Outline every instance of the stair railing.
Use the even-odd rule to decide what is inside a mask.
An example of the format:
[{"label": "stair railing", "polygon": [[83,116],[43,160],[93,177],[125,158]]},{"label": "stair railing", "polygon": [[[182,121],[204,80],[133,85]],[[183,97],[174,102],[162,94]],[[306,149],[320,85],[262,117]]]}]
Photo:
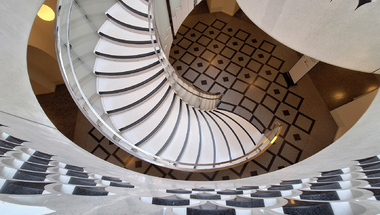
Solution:
[{"label": "stair railing", "polygon": [[[163,47],[160,40],[160,35],[157,27],[157,23],[154,14],[155,0],[149,0],[149,4],[148,9],[149,29],[151,36],[152,44],[157,56],[166,72],[170,83],[182,99],[190,105],[204,110],[209,110],[216,109],[216,106],[223,95],[219,92],[215,93],[205,91],[198,88],[188,82],[178,74],[169,61],[166,56],[163,52]],[[153,42],[157,40],[157,43]],[[160,49],[162,51],[156,51]]]}]

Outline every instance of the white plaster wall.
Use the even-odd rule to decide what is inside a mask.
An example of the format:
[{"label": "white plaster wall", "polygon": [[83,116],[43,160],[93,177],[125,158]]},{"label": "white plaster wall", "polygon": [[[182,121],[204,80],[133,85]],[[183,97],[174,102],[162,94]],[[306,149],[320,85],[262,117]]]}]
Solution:
[{"label": "white plaster wall", "polygon": [[379,14],[380,8],[380,1],[375,1],[366,4],[355,10],[358,5],[359,0],[327,0],[323,1],[319,0],[272,0],[268,1],[254,0],[236,0],[247,16],[259,27],[274,38],[288,46],[304,54],[321,61],[338,66],[354,70],[369,72],[373,72],[380,67],[380,37],[378,36],[380,32],[380,18]]},{"label": "white plaster wall", "polygon": [[353,101],[346,104],[333,110],[330,112],[338,126],[338,129],[335,138],[335,140],[339,139],[342,135],[348,131],[360,118],[365,112],[368,108],[371,103],[378,92],[378,89],[377,89],[360,97],[353,100]]},{"label": "white plaster wall", "polygon": [[21,0],[13,0],[11,1],[3,1],[1,4],[0,22],[1,34],[1,40],[0,45],[1,55],[0,59],[1,73],[0,84],[1,88],[0,93],[0,111],[19,116],[20,117],[49,126],[54,126],[46,117],[42,109],[39,105],[35,96],[32,90],[27,72],[27,62],[26,57],[29,34],[36,15],[40,7],[44,1],[42,0],[25,1]]},{"label": "white plaster wall", "polygon": [[205,186],[219,188],[231,188],[244,185],[266,185],[278,183],[282,180],[307,178],[317,176],[319,171],[325,171],[350,166],[358,163],[352,160],[380,154],[379,142],[380,138],[378,134],[380,126],[380,95],[376,96],[372,104],[363,116],[348,133],[343,136],[336,142],[319,153],[301,162],[278,171],[250,178],[217,182],[196,182],[178,181],[153,177],[140,174],[120,168],[97,158],[77,146],[62,135],[57,129],[50,127],[51,123],[43,113],[34,96],[28,80],[26,68],[26,49],[29,32],[35,15],[43,0],[26,1],[18,0],[3,2],[0,11],[2,34],[2,39],[0,43],[0,65],[2,69],[0,81],[0,123],[10,126],[0,128],[4,131],[15,136],[29,141],[26,146],[56,155],[53,159],[79,166],[84,166],[86,170],[106,175],[112,175],[126,180],[139,187],[139,189],[122,192],[118,195],[105,198],[101,197],[88,197],[64,195],[52,195],[19,199],[12,199],[4,195],[0,196],[2,200],[9,202],[17,202],[18,204],[43,205],[58,211],[62,214],[92,214],[96,212],[100,214],[109,212],[109,208],[113,208],[113,213],[125,213],[126,207],[131,214],[146,213],[161,207],[147,205],[137,200],[141,196],[163,195],[157,189],[162,188],[188,188]]}]

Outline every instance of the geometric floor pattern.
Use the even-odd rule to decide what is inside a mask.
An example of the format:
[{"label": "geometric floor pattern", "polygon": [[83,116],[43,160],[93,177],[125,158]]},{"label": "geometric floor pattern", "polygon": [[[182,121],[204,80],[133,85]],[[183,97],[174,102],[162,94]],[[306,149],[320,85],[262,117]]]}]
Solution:
[{"label": "geometric floor pattern", "polygon": [[199,180],[206,181],[235,179],[253,176],[277,170],[298,162],[317,152],[332,143],[336,130],[336,126],[323,102],[317,99],[314,85],[307,75],[299,82],[298,86],[288,87],[282,74],[290,69],[299,59],[297,53],[271,38],[259,29],[255,25],[221,13],[210,14],[190,15],[179,30],[173,43],[169,59],[173,66],[182,77],[202,90],[213,92],[222,92],[224,96],[218,105],[219,109],[229,110],[248,120],[262,132],[267,131],[277,121],[283,125],[282,132],[274,145],[256,159],[230,169],[205,173],[193,173],[178,171],[160,167],[141,160],[125,152],[105,138],[90,124],[82,114],[78,114],[78,119],[74,141],[83,148],[95,155],[116,165],[138,172],[159,177],[184,180]]}]

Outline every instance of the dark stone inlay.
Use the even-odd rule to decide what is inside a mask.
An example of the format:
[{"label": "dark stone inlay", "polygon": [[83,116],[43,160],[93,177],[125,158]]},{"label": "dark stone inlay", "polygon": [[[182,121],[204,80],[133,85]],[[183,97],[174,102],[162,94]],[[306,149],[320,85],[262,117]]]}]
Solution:
[{"label": "dark stone inlay", "polygon": [[376,156],[372,156],[374,157],[370,157],[362,159],[356,160],[361,164],[366,164],[375,162],[380,161],[380,159]]},{"label": "dark stone inlay", "polygon": [[229,80],[229,78],[227,77],[223,77],[223,81],[226,82],[230,81]]},{"label": "dark stone inlay", "polygon": [[203,85],[207,85],[207,80],[202,80],[201,83]]},{"label": "dark stone inlay", "polygon": [[196,36],[195,33],[193,33],[189,36],[194,37]]},{"label": "dark stone inlay", "polygon": [[226,29],[229,31],[227,32],[232,32],[234,30],[231,28]]},{"label": "dark stone inlay", "polygon": [[213,204],[208,201],[204,204],[195,206],[187,208],[187,215],[236,215],[236,213],[235,209],[231,208],[229,208],[218,205]]},{"label": "dark stone inlay", "polygon": [[245,59],[242,57],[238,57],[239,62],[240,61],[243,61]]},{"label": "dark stone inlay", "polygon": [[292,190],[293,188],[293,186],[291,185],[272,185],[272,186],[267,189],[270,190]]},{"label": "dark stone inlay", "polygon": [[376,162],[378,163],[373,163],[361,165],[358,166],[362,167],[363,170],[369,170],[380,169],[380,162]]},{"label": "dark stone inlay", "polygon": [[272,72],[269,70],[267,70],[265,73],[267,74],[265,75],[269,75],[267,76],[272,75]]},{"label": "dark stone inlay", "polygon": [[82,167],[80,167],[72,165],[67,164],[65,167],[65,169],[68,169],[80,172],[83,172],[84,170],[84,168]]},{"label": "dark stone inlay", "polygon": [[214,45],[213,46],[214,49],[216,49],[220,47],[216,44]]},{"label": "dark stone inlay", "polygon": [[332,209],[330,204],[327,202],[312,202],[308,201],[290,200],[283,208],[285,214],[292,214],[299,215],[297,214],[308,215],[317,214],[330,215],[334,215],[334,213]]},{"label": "dark stone inlay", "polygon": [[66,174],[66,175],[71,176],[83,178],[88,178],[88,174],[87,173],[79,172],[71,170],[68,170]]},{"label": "dark stone inlay", "polygon": [[265,198],[280,197],[282,196],[281,191],[258,191],[254,193],[251,193],[251,197],[258,197]]},{"label": "dark stone inlay", "polygon": [[20,168],[21,169],[29,170],[33,171],[42,172],[46,172],[47,170],[47,168],[51,167],[49,166],[41,165],[32,163],[25,162]]},{"label": "dark stone inlay", "polygon": [[52,156],[52,155],[44,153],[39,151],[36,151],[32,154],[35,156],[46,159],[50,159]]},{"label": "dark stone inlay", "polygon": [[249,79],[251,76],[247,73],[248,74],[244,74],[244,77],[247,79]]},{"label": "dark stone inlay", "polygon": [[340,199],[336,191],[312,191],[306,190],[308,191],[302,191],[302,195],[300,195],[301,200],[302,199],[311,200],[321,200],[325,201],[340,200]]},{"label": "dark stone inlay", "polygon": [[135,168],[141,168],[142,166],[142,162],[140,159],[139,161],[135,161]]},{"label": "dark stone inlay", "polygon": [[252,176],[257,176],[258,174],[258,172],[256,171],[251,171],[250,174]]},{"label": "dark stone inlay", "polygon": [[162,197],[153,197],[152,202],[152,204],[159,205],[176,206],[183,206],[188,205],[190,204],[190,200],[181,198],[175,195],[170,195],[172,196]]},{"label": "dark stone inlay", "polygon": [[182,70],[182,66],[177,66],[176,69],[178,70]]},{"label": "dark stone inlay", "polygon": [[179,54],[179,50],[175,50],[174,53],[175,54]]},{"label": "dark stone inlay", "polygon": [[194,191],[199,191],[210,192],[215,191],[215,189],[200,187],[202,188],[195,188],[191,189]]},{"label": "dark stone inlay", "polygon": [[286,181],[282,181],[280,184],[280,185],[284,185],[297,184],[301,184],[302,182],[302,180],[284,180]]},{"label": "dark stone inlay", "polygon": [[225,205],[237,207],[252,208],[261,207],[265,207],[264,201],[261,199],[254,199],[250,198],[242,197],[237,196],[237,197],[231,200],[227,200]]},{"label": "dark stone inlay", "polygon": [[129,183],[114,182],[112,182],[111,181],[110,186],[116,187],[127,188],[134,188],[134,186]]},{"label": "dark stone inlay", "polygon": [[170,193],[183,194],[190,194],[193,192],[190,190],[186,190],[181,188],[179,189],[172,189],[166,190],[166,193]]},{"label": "dark stone inlay", "polygon": [[264,58],[264,55],[262,54],[258,54],[259,59],[260,58]]},{"label": "dark stone inlay", "polygon": [[29,182],[7,180],[3,185],[0,190],[1,195],[2,194],[6,194],[25,195],[31,195],[42,194],[46,185],[50,184],[51,183],[41,182],[37,182],[39,183],[27,181]]},{"label": "dark stone inlay", "polygon": [[195,199],[210,200],[220,200],[221,198],[221,196],[216,194],[206,193],[198,193],[196,194],[192,194],[191,193],[190,198]]},{"label": "dark stone inlay", "polygon": [[293,136],[295,141],[297,141],[301,140],[301,138],[299,134],[294,134]]},{"label": "dark stone inlay", "polygon": [[369,178],[378,177],[380,177],[380,170],[373,170],[371,171],[366,171],[362,172]]},{"label": "dark stone inlay", "polygon": [[239,190],[220,190],[222,191],[217,191],[217,194],[228,195],[236,195],[243,194],[243,191]]},{"label": "dark stone inlay", "polygon": [[225,62],[222,60],[218,60],[218,62],[217,60],[218,64],[223,64]]},{"label": "dark stone inlay", "polygon": [[284,116],[289,116],[290,114],[291,113],[287,110],[284,110],[283,112]]},{"label": "dark stone inlay", "polygon": [[318,177],[318,180],[316,181],[321,182],[328,182],[341,181],[343,180],[341,176],[339,175],[335,176],[331,176],[323,177]]},{"label": "dark stone inlay", "polygon": [[199,49],[200,48],[196,47],[194,49],[195,52],[199,51]]},{"label": "dark stone inlay", "polygon": [[278,94],[280,94],[280,90],[278,89],[274,89],[274,93],[277,95]]},{"label": "dark stone inlay", "polygon": [[36,163],[44,165],[48,165],[50,161],[50,160],[43,159],[38,157],[30,156],[30,158],[28,160],[29,162]]},{"label": "dark stone inlay", "polygon": [[102,178],[100,179],[104,180],[116,182],[121,182],[123,181],[118,178],[107,176],[102,176]]},{"label": "dark stone inlay", "polygon": [[234,45],[232,46],[237,46],[238,44],[236,41],[232,43]]},{"label": "dark stone inlay", "polygon": [[333,182],[331,183],[310,183],[311,185],[310,189],[313,190],[320,190],[337,189],[341,189],[341,187],[339,183],[337,182]]},{"label": "dark stone inlay", "polygon": [[224,176],[223,175],[222,180],[229,180],[231,178],[228,176]]},{"label": "dark stone inlay", "polygon": [[25,171],[21,170],[18,170],[13,177],[13,179],[23,180],[34,181],[43,181],[45,180],[48,173],[34,172]]},{"label": "dark stone inlay", "polygon": [[197,67],[203,67],[203,63],[197,63]]},{"label": "dark stone inlay", "polygon": [[236,188],[236,190],[246,190],[259,189],[259,187],[257,186],[244,186]]},{"label": "dark stone inlay", "polygon": [[336,175],[343,174],[343,171],[340,169],[336,170],[326,171],[322,172],[322,176],[327,176]]},{"label": "dark stone inlay", "polygon": [[211,35],[215,34],[215,32],[213,31],[209,31],[210,36]]},{"label": "dark stone inlay", "polygon": [[104,187],[88,187],[76,186],[72,194],[74,195],[78,195],[95,196],[104,196],[108,195],[108,191],[107,190],[106,192]]},{"label": "dark stone inlay", "polygon": [[79,178],[71,177],[68,183],[70,184],[77,185],[92,186],[96,186],[96,183],[94,179],[87,179]]},{"label": "dark stone inlay", "polygon": [[251,43],[257,43],[257,40],[255,39],[250,40],[253,42]]}]

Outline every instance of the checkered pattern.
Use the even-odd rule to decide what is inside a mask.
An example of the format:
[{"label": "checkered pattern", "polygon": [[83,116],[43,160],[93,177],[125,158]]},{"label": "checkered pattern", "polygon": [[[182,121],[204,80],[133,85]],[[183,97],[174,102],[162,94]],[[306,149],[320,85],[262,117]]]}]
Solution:
[{"label": "checkered pattern", "polygon": [[215,19],[210,26],[202,22],[196,23],[192,28],[182,25],[177,34],[172,46],[169,58],[174,68],[188,81],[203,90],[214,92],[221,92],[225,95],[218,105],[218,108],[234,112],[248,120],[262,132],[267,132],[277,120],[284,126],[280,136],[272,147],[254,160],[236,167],[219,171],[204,173],[191,173],[178,171],[160,167],[141,160],[130,155],[100,136],[96,130],[90,129],[87,145],[90,152],[114,164],[142,173],[159,177],[184,180],[223,180],[234,179],[258,175],[286,167],[299,161],[316,121],[305,112],[304,98],[289,90],[282,74],[281,69],[285,62],[280,55],[276,55],[276,48],[281,44],[273,44],[267,38],[236,28],[221,20]]}]

